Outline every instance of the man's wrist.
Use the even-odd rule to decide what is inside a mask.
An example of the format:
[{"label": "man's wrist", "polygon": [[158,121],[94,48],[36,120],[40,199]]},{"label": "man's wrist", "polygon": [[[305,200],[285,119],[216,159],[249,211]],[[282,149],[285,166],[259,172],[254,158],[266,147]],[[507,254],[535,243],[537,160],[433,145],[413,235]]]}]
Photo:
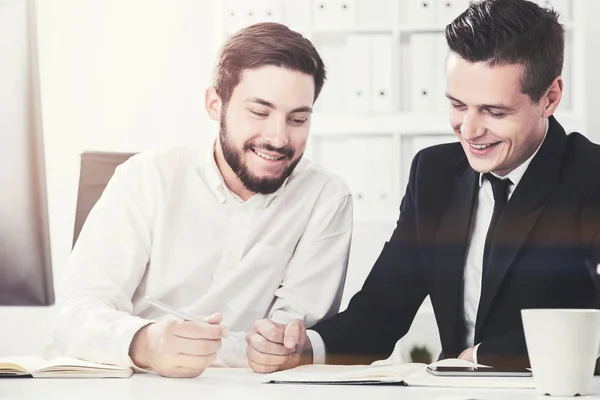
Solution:
[{"label": "man's wrist", "polygon": [[312,344],[309,338],[307,336],[302,350],[300,361],[300,365],[313,364],[314,357]]},{"label": "man's wrist", "polygon": [[149,349],[148,340],[148,335],[147,331],[151,324],[144,326],[135,333],[131,342],[129,350],[129,356],[135,366],[142,369],[146,369],[150,368],[150,364],[148,358]]}]

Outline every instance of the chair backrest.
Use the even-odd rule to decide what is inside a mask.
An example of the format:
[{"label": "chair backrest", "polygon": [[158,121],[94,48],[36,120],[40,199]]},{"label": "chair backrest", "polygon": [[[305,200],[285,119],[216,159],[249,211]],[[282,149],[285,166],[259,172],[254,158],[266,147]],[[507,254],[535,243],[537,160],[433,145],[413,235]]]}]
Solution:
[{"label": "chair backrest", "polygon": [[73,246],[75,245],[81,230],[89,213],[99,199],[118,166],[128,160],[134,153],[98,152],[86,151],[81,154],[80,172],[73,241]]}]

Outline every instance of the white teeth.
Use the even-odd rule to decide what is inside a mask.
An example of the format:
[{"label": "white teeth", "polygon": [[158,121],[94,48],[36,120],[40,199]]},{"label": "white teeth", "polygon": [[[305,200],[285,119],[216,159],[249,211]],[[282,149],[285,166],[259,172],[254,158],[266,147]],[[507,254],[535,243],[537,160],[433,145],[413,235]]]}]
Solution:
[{"label": "white teeth", "polygon": [[480,145],[470,144],[471,146],[472,147],[476,149],[482,150],[487,148],[491,146],[493,144],[488,144]]},{"label": "white teeth", "polygon": [[266,154],[260,152],[254,149],[252,150],[259,156],[266,159],[274,161],[279,160],[283,158],[283,156],[277,157],[270,156]]}]

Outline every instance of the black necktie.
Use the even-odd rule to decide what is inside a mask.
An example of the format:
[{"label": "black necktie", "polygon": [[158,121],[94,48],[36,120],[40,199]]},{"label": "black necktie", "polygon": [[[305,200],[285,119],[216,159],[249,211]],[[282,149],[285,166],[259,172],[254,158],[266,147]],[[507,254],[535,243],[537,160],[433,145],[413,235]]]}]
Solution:
[{"label": "black necktie", "polygon": [[492,216],[486,237],[484,251],[482,270],[482,276],[485,276],[487,266],[489,259],[491,246],[493,241],[497,223],[506,205],[508,196],[508,187],[513,183],[508,179],[501,179],[489,173],[483,175],[491,183],[494,199],[494,207]]}]

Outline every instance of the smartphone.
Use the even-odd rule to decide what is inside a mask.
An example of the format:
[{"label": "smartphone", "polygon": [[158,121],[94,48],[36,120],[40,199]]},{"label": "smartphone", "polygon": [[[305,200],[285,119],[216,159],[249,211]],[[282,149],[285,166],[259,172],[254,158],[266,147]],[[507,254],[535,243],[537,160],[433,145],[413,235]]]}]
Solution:
[{"label": "smartphone", "polygon": [[483,377],[531,377],[533,373],[528,369],[506,369],[491,367],[482,367],[478,368],[470,367],[459,367],[437,366],[428,366],[427,371],[431,374],[437,376],[466,377],[482,376]]}]

